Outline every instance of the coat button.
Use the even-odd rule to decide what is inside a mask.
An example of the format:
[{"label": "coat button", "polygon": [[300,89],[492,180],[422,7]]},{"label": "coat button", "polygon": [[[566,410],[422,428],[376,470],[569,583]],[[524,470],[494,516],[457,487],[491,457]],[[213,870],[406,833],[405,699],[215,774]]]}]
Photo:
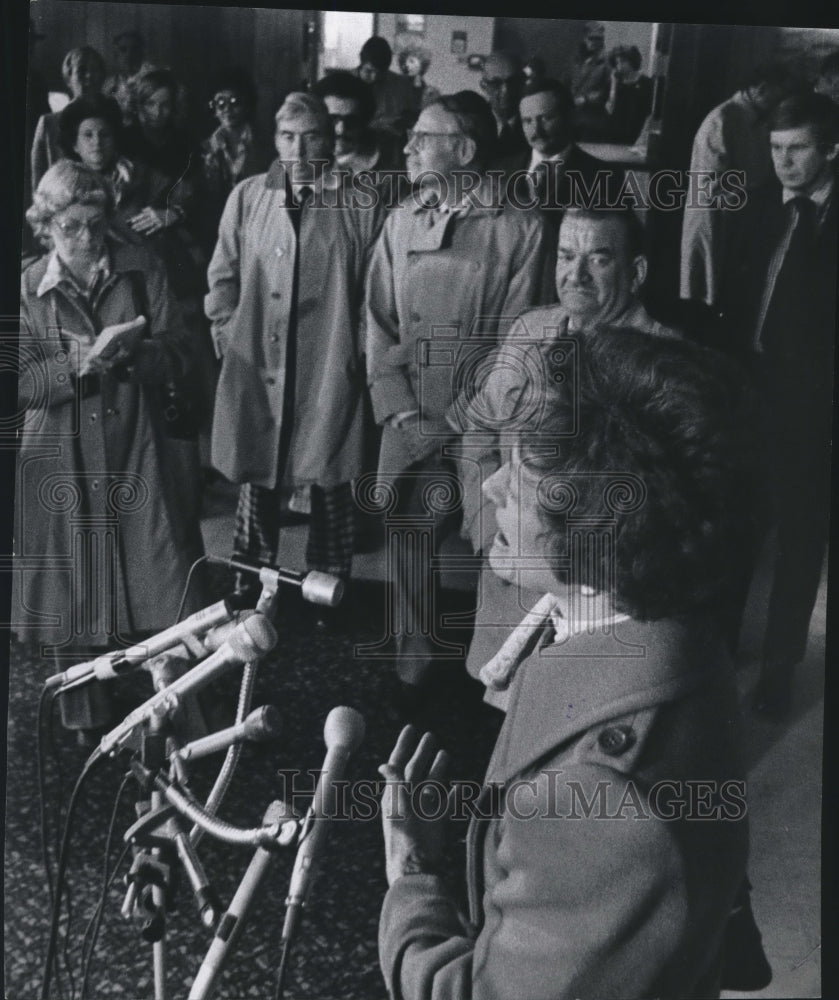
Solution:
[{"label": "coat button", "polygon": [[610,756],[618,756],[630,749],[635,742],[635,734],[630,726],[621,725],[607,727],[601,731],[598,737],[598,742],[602,751]]},{"label": "coat button", "polygon": [[271,294],[271,298],[275,300],[281,299],[282,295],[280,292],[272,292]]},{"label": "coat button", "polygon": [[117,410],[113,407],[109,407],[106,411],[106,416],[113,416],[117,414]]},{"label": "coat button", "polygon": [[265,381],[268,386],[272,386],[275,385],[276,381],[275,377],[271,376],[266,376]]},{"label": "coat button", "polygon": [[63,363],[67,361],[68,354],[64,351],[57,351],[54,355],[54,360],[58,363]]},{"label": "coat button", "polygon": [[421,314],[420,314],[416,312],[412,312],[411,314],[411,318],[412,322],[420,322],[422,318]]},{"label": "coat button", "polygon": [[92,489],[95,491],[99,489],[100,488],[100,484],[99,480],[93,480],[91,484]]},{"label": "coat button", "polygon": [[269,340],[273,343],[278,343],[280,339],[279,335],[277,334],[271,334]]},{"label": "coat button", "polygon": [[92,413],[89,415],[89,419],[91,423],[95,422],[98,418],[97,414],[96,413]]},{"label": "coat button", "polygon": [[283,248],[279,247],[278,246],[275,250],[275,254],[278,258],[283,256],[284,252]]}]

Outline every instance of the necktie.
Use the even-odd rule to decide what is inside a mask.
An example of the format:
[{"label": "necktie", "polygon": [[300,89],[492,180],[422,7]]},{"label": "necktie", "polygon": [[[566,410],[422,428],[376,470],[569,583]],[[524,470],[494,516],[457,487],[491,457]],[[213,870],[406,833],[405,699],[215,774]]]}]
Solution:
[{"label": "necktie", "polygon": [[761,340],[764,351],[770,354],[791,355],[802,350],[804,346],[796,332],[799,326],[802,313],[806,308],[808,299],[807,290],[813,264],[812,260],[817,232],[815,204],[807,197],[799,196],[787,202],[787,211],[790,215],[789,223],[792,228],[790,239],[774,284],[764,323]]},{"label": "necktie", "polygon": [[302,208],[310,204],[313,194],[313,190],[308,184],[296,189],[294,199],[297,207]]}]

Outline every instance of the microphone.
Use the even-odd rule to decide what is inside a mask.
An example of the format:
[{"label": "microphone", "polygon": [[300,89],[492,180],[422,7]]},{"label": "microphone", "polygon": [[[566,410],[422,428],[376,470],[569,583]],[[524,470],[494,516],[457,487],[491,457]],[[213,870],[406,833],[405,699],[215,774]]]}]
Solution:
[{"label": "microphone", "polygon": [[244,741],[268,741],[278,737],[282,728],[280,712],[272,705],[266,705],[252,711],[242,722],[195,740],[177,750],[176,755],[183,761],[196,759],[207,755],[226,750],[232,745]]},{"label": "microphone", "polygon": [[[273,863],[277,851],[260,846],[254,854],[227,910],[216,928],[214,939],[194,980],[188,1000],[208,1000],[214,991],[214,987],[230,953],[239,938],[250,907]],[[276,801],[270,804],[263,820],[264,825],[280,823],[293,817],[285,803]],[[280,845],[287,843],[282,834],[279,840]],[[292,840],[297,826],[292,823]]]},{"label": "microphone", "polygon": [[258,574],[261,584],[275,590],[281,582],[301,588],[303,598],[310,603],[332,607],[337,606],[343,598],[344,590],[344,581],[337,577],[318,571],[302,572],[254,563],[243,562],[238,559],[208,556],[206,560],[243,572]]},{"label": "microphone", "polygon": [[131,713],[109,733],[102,738],[98,750],[99,754],[107,754],[124,741],[136,726],[149,719],[160,711],[170,711],[176,707],[182,695],[204,687],[229,668],[259,659],[273,648],[277,641],[277,634],[270,622],[262,615],[256,614],[244,620],[217,651],[158,692]]},{"label": "microphone", "polygon": [[167,651],[192,635],[228,621],[233,617],[234,612],[225,599],[196,612],[180,622],[140,643],[126,649],[113,651],[89,661],[75,665],[48,678],[44,685],[49,688],[86,682],[93,679],[106,680],[116,678],[140,665],[146,660]]},{"label": "microphone", "polygon": [[284,944],[292,940],[299,922],[302,908],[306,902],[318,857],[322,850],[327,828],[325,821],[336,815],[335,783],[341,779],[350,756],[362,742],[366,730],[362,714],[351,708],[343,706],[332,709],[327,717],[324,728],[324,739],[327,751],[312,803],[304,821],[295,862],[290,881],[282,937]]}]

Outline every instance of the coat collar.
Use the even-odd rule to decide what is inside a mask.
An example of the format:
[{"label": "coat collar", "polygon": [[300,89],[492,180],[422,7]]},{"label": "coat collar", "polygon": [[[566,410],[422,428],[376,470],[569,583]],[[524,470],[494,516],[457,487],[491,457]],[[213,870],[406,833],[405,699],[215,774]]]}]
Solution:
[{"label": "coat collar", "polygon": [[[119,275],[133,271],[145,271],[149,260],[148,252],[141,246],[132,243],[120,241],[118,237],[109,236],[106,241],[110,280]],[[28,270],[28,287],[39,298],[58,286],[63,278],[63,271],[54,250],[33,263]]]},{"label": "coat collar", "polygon": [[[281,204],[285,205],[287,194],[287,183],[291,184],[288,172],[280,159],[276,158],[271,164],[265,175],[265,187],[276,191]],[[330,164],[319,177],[312,187],[316,194],[328,192],[336,192],[342,185],[343,181],[341,173],[334,170],[334,164]]]},{"label": "coat collar", "polygon": [[[70,285],[77,293],[87,296],[90,290],[82,288],[54,249],[47,257],[46,267],[36,290],[36,296],[41,297],[61,284]],[[110,275],[112,270],[107,249],[96,264],[94,286],[100,281],[105,281]]]},{"label": "coat collar", "polygon": [[500,193],[504,190],[497,180],[482,173],[479,184],[474,189],[470,190],[460,205],[455,208],[447,208],[443,211],[427,208],[422,202],[418,195],[412,195],[407,205],[410,212],[415,215],[426,212],[437,215],[450,216],[454,214],[462,216],[478,213],[482,214],[497,215],[503,211],[503,207],[500,201]]},{"label": "coat collar", "polygon": [[559,645],[546,645],[534,651],[521,665],[512,684],[507,715],[488,770],[486,782],[503,783],[596,724],[678,698],[726,673],[729,666],[723,649],[706,624],[698,620],[666,620],[644,623],[630,619],[617,623],[607,634],[573,636]]}]

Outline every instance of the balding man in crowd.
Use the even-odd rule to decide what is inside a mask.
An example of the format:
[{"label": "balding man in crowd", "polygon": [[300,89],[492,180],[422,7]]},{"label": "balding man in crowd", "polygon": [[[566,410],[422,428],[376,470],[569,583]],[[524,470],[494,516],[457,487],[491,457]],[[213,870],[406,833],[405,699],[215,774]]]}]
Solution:
[{"label": "balding man in crowd", "polygon": [[364,279],[370,253],[383,221],[383,206],[356,209],[350,191],[340,190],[340,178],[332,171],[333,127],[325,103],[310,94],[292,93],[277,112],[275,142],[279,157],[266,172],[237,184],[227,201],[208,274],[209,292],[204,303],[222,366],[217,391],[212,440],[212,464],[230,480],[241,485],[233,554],[275,565],[283,504],[294,490],[309,489],[311,517],[306,557],[307,568],[348,578],[352,568],[354,512],[350,482],[362,472],[364,371],[361,327]]},{"label": "balding man in crowd", "polygon": [[[508,439],[522,429],[537,428],[545,389],[539,380],[546,367],[545,360],[560,338],[582,336],[592,329],[609,327],[634,329],[653,336],[671,338],[681,335],[651,318],[638,297],[647,275],[647,259],[643,251],[643,227],[632,209],[601,211],[572,208],[565,213],[560,229],[556,271],[557,304],[528,310],[512,325],[485,378],[473,388],[473,396],[460,398],[449,412],[450,425],[463,432],[459,447],[458,467],[464,491],[462,533],[468,536],[475,552],[486,552],[496,529],[492,508],[480,485],[507,460],[509,448]],[[466,667],[476,678],[481,667],[497,651],[512,622],[505,622],[503,592],[507,585],[488,569],[481,573],[481,591],[474,636]],[[486,700],[499,705],[504,697],[488,690]]]},{"label": "balding man in crowd", "polygon": [[495,120],[497,139],[494,154],[498,159],[514,156],[527,150],[527,143],[523,134],[518,112],[518,104],[525,81],[525,76],[521,59],[513,53],[499,51],[490,54],[484,62],[480,86],[485,94],[491,108]]},{"label": "balding man in crowd", "polygon": [[[436,482],[456,487],[456,473],[443,448],[452,436],[445,417],[457,388],[459,357],[474,363],[478,353],[495,347],[504,322],[532,306],[552,300],[553,242],[539,213],[517,210],[500,200],[483,172],[495,137],[495,121],[486,100],[468,90],[438,99],[422,111],[405,148],[408,173],[421,187],[387,219],[372,262],[368,280],[368,374],[374,413],[383,430],[379,475],[397,486],[397,515],[424,523],[434,518],[434,550],[457,527],[458,507],[434,513],[424,502]],[[437,579],[430,566],[431,553],[416,553],[416,562],[397,545],[392,573],[396,613],[397,668],[406,707],[417,704],[436,657],[457,657],[443,640],[438,620],[427,623],[421,608],[430,606],[439,614],[439,602],[433,596]]]}]

